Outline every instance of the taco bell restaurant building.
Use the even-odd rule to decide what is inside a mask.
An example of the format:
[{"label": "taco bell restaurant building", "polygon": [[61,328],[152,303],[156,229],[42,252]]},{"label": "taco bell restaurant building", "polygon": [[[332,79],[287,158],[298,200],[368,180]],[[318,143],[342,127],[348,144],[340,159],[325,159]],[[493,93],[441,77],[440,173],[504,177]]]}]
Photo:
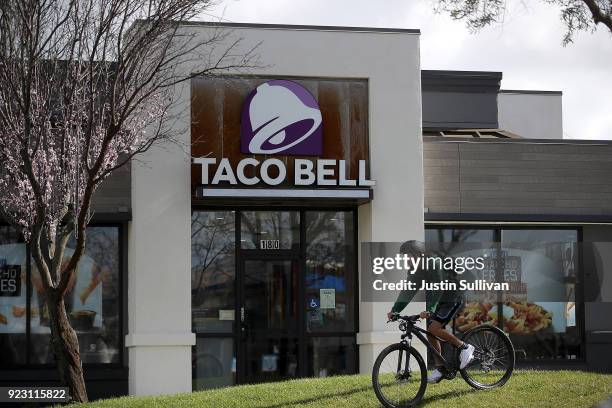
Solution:
[{"label": "taco bell restaurant building", "polygon": [[[568,302],[541,306],[552,315],[545,331],[506,327],[517,349],[519,365],[610,370],[612,360],[603,351],[612,346],[611,304],[597,299],[580,303],[590,284],[612,291],[611,277],[603,272],[610,263],[612,228],[612,145],[604,141],[562,140],[561,92],[500,90],[501,72],[421,71],[418,30],[295,26],[183,23],[181,30],[204,38],[219,30],[228,30],[219,51],[239,37],[245,51],[256,45],[263,67],[216,76],[197,77],[176,87],[175,129],[180,143],[151,150],[143,159],[111,177],[98,191],[86,255],[67,303],[80,343],[88,389],[92,398],[124,394],[144,395],[183,392],[246,383],[369,372],[380,349],[399,338],[394,326],[385,324],[389,303],[361,302],[358,271],[360,242],[401,242],[410,239],[444,242],[476,240],[522,242],[563,266],[567,284]],[[0,265],[5,277],[10,269],[20,288],[3,286],[0,298],[0,385],[54,383],[55,374],[39,277],[29,263],[26,247],[8,225],[0,226]],[[546,242],[590,243],[591,253],[547,252]],[[523,266],[525,283],[538,273]],[[406,313],[422,311],[423,304],[410,305]]]}]

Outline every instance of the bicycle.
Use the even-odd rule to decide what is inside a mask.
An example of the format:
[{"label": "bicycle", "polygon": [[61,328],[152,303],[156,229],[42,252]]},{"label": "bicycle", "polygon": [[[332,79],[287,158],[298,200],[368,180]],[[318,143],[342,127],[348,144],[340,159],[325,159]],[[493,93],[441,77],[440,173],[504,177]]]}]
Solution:
[{"label": "bicycle", "polygon": [[481,325],[469,330],[462,339],[475,347],[473,360],[463,369],[459,369],[459,351],[454,349],[452,361],[444,358],[427,339],[427,334],[446,344],[446,341],[417,326],[420,321],[419,315],[405,316],[396,315],[391,321],[400,320],[399,328],[402,332],[401,341],[385,348],[377,358],[372,371],[372,382],[376,396],[386,408],[396,408],[413,407],[422,401],[427,385],[427,370],[423,357],[411,344],[414,335],[443,362],[443,378],[449,380],[454,379],[458,371],[469,385],[476,389],[489,389],[503,386],[511,376],[515,365],[514,347],[506,334],[498,328],[488,325]]}]

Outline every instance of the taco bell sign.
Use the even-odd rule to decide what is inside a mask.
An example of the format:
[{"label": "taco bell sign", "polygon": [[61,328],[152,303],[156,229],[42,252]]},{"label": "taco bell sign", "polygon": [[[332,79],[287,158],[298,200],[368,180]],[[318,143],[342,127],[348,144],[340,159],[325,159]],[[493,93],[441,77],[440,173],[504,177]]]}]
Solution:
[{"label": "taco bell sign", "polygon": [[[201,185],[207,186],[224,184],[246,186],[256,186],[261,185],[276,186],[290,183],[296,186],[318,186],[369,187],[374,186],[375,182],[367,178],[367,165],[365,160],[357,160],[357,177],[350,179],[347,161],[315,157],[307,158],[303,156],[322,156],[323,148],[322,115],[317,101],[313,95],[301,85],[293,81],[272,79],[259,85],[248,94],[243,103],[241,115],[240,152],[247,155],[285,156],[302,156],[290,159],[245,157],[234,163],[228,158],[202,157],[193,157],[193,163],[201,165]],[[286,166],[292,166],[289,172]],[[292,173],[292,180],[287,179]]]},{"label": "taco bell sign", "polygon": [[317,102],[313,95],[301,85],[295,82],[286,80],[271,80],[260,85],[249,94],[243,106],[241,121],[241,153],[256,154],[274,154],[312,156],[322,155],[322,116]]}]

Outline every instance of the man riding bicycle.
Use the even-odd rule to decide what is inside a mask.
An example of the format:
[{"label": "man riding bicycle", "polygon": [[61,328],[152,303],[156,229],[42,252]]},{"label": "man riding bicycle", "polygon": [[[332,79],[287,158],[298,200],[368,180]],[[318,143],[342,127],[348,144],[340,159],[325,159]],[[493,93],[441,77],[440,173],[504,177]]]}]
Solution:
[{"label": "man riding bicycle", "polygon": [[[446,341],[460,350],[460,369],[464,368],[473,360],[474,346],[465,343],[449,332],[445,328],[461,308],[464,302],[462,293],[457,290],[445,290],[443,291],[427,291],[426,296],[426,311],[420,312],[420,317],[429,319],[428,331],[434,335]],[[446,270],[442,268],[425,269],[422,264],[408,278],[414,282],[428,281],[433,282],[442,282],[446,280],[456,283],[455,287],[459,287],[456,274],[453,270]],[[396,320],[398,315],[410,302],[416,294],[418,290],[403,290],[398,296],[391,310],[387,315],[390,320]],[[423,244],[417,241],[407,241],[402,246],[400,251],[414,258],[420,258],[427,254]],[[430,383],[439,383],[444,377],[444,364],[434,354],[435,368],[426,380]],[[437,338],[428,335],[429,340],[434,348],[441,354],[441,345]]]}]

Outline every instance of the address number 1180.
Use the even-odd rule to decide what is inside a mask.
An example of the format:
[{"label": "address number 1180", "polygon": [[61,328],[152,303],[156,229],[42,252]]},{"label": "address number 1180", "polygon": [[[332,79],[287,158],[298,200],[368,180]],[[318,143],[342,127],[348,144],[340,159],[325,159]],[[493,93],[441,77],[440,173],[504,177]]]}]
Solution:
[{"label": "address number 1180", "polygon": [[260,249],[267,250],[275,250],[280,249],[280,240],[260,240]]}]

